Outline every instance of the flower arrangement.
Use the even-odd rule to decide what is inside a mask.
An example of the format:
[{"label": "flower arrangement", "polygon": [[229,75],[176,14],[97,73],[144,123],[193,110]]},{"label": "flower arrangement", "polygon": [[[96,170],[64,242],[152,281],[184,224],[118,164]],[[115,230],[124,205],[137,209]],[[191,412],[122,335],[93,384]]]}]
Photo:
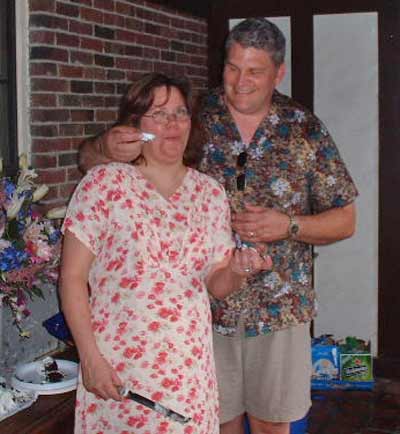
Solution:
[{"label": "flower arrangement", "polygon": [[[20,160],[20,169],[16,178],[0,177],[0,306],[5,305],[10,308],[16,325],[19,330],[21,336],[29,337],[28,333],[23,330],[21,325],[23,318],[30,314],[27,304],[29,298],[39,297],[44,298],[42,288],[44,283],[56,283],[58,276],[58,267],[60,255],[61,234],[50,219],[42,216],[37,209],[37,202],[45,196],[49,189],[46,185],[36,185],[34,181],[37,175],[34,170],[28,168],[26,157],[22,156]],[[62,217],[61,213],[57,213],[56,217]]]}]

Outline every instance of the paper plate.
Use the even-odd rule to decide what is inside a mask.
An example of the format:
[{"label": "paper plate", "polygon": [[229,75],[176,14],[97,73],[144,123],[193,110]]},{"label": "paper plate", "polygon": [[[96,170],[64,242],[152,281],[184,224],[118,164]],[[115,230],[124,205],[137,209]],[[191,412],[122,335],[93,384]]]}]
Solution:
[{"label": "paper plate", "polygon": [[12,385],[15,389],[22,390],[31,390],[43,395],[48,395],[68,392],[76,389],[78,377],[78,364],[71,361],[59,359],[54,359],[57,363],[59,371],[64,374],[64,379],[63,381],[51,383],[47,382],[43,382],[43,375],[40,373],[43,366],[43,361],[37,361],[18,365],[11,380]]}]

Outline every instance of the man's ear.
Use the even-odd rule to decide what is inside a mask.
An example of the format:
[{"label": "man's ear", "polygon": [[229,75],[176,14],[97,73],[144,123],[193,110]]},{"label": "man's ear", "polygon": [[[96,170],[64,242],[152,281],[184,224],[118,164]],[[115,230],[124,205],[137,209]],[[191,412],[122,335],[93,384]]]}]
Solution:
[{"label": "man's ear", "polygon": [[284,78],[286,73],[286,67],[285,63],[283,63],[278,67],[277,74],[275,80],[275,88],[276,86],[277,88]]}]

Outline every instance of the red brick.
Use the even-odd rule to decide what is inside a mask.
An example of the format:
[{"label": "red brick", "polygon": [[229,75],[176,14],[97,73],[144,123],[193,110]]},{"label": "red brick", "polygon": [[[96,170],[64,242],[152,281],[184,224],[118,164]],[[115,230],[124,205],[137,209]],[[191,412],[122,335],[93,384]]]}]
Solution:
[{"label": "red brick", "polygon": [[153,36],[145,34],[141,34],[137,33],[136,36],[136,43],[139,44],[143,45],[154,46],[156,45],[154,41],[155,41],[155,38]]},{"label": "red brick", "polygon": [[66,173],[65,169],[57,169],[51,170],[38,170],[37,172],[39,176],[39,179],[40,183],[52,184],[59,183],[64,183],[66,179]]},{"label": "red brick", "polygon": [[71,63],[77,63],[86,65],[90,65],[94,63],[94,55],[90,53],[78,51],[75,51],[71,52]]},{"label": "red brick", "polygon": [[81,48],[96,51],[102,52],[104,47],[104,43],[102,40],[82,37],[81,39],[80,46]]},{"label": "red brick", "polygon": [[205,67],[202,68],[193,66],[186,66],[185,69],[187,75],[192,76],[190,75],[201,76],[206,76],[207,74],[207,68]]},{"label": "red brick", "polygon": [[31,88],[32,92],[39,91],[47,91],[62,92],[66,92],[69,88],[69,84],[67,81],[58,79],[43,78],[43,79],[36,78],[31,80]]},{"label": "red brick", "polygon": [[106,78],[106,70],[103,68],[88,67],[84,69],[84,78],[88,79],[101,80],[105,80]]},{"label": "red brick", "polygon": [[144,27],[144,22],[140,20],[134,18],[130,18],[126,17],[125,20],[125,27],[132,30],[139,31],[143,31]]},{"label": "red brick", "polygon": [[84,126],[80,124],[72,124],[68,123],[70,124],[63,124],[59,125],[59,132],[60,136],[82,136],[84,132]]},{"label": "red brick", "polygon": [[79,46],[80,40],[79,36],[74,35],[70,34],[60,34],[60,33],[56,35],[57,43],[58,46],[64,46],[77,47]]},{"label": "red brick", "polygon": [[104,47],[104,51],[106,54],[110,54],[121,55],[125,54],[125,50],[127,46],[126,44],[122,44],[111,42],[105,42]]},{"label": "red brick", "polygon": [[132,43],[136,42],[136,37],[137,33],[131,32],[130,31],[116,30],[115,35],[115,40],[117,40],[121,42],[132,42]]},{"label": "red brick", "polygon": [[84,139],[81,137],[74,137],[72,138],[71,139],[71,149],[78,150],[80,147]]},{"label": "red brick", "polygon": [[30,11],[41,11],[54,12],[55,10],[55,0],[30,0]]},{"label": "red brick", "polygon": [[40,139],[34,139],[32,142],[32,151],[35,153],[39,153],[52,152],[52,153],[60,151],[65,151],[71,149],[71,139],[53,138],[42,138]]},{"label": "red brick", "polygon": [[67,181],[79,181],[82,177],[82,175],[78,168],[68,168],[67,171]]},{"label": "red brick", "polygon": [[32,45],[37,44],[41,44],[54,45],[55,41],[55,33],[53,32],[49,32],[41,30],[32,30],[30,33],[30,42]]},{"label": "red brick", "polygon": [[30,72],[31,76],[54,76],[58,75],[57,70],[57,65],[53,63],[42,63],[44,62],[36,63],[32,63],[31,61],[30,68]]},{"label": "red brick", "polygon": [[160,59],[160,50],[155,48],[147,47],[143,47],[143,58],[148,59]]},{"label": "red brick", "polygon": [[61,15],[65,15],[71,17],[78,17],[79,15],[79,7],[74,5],[63,3],[58,2],[56,8],[56,12]]},{"label": "red brick", "polygon": [[72,166],[77,166],[77,161],[78,153],[76,152],[68,152],[70,153],[66,153],[60,154],[58,156],[58,165],[59,167]]},{"label": "red brick", "polygon": [[98,94],[110,94],[115,93],[115,86],[113,83],[103,82],[98,82],[96,83],[95,84],[95,93]]},{"label": "red brick", "polygon": [[49,29],[57,29],[68,30],[68,21],[65,19],[57,16],[37,13],[30,14],[30,27],[33,28],[37,27]]},{"label": "red brick", "polygon": [[30,56],[31,60],[51,60],[55,61],[68,62],[68,51],[61,49],[53,47],[41,46],[33,46],[30,50]]},{"label": "red brick", "polygon": [[115,9],[115,2],[112,0],[94,0],[93,5],[94,8],[103,9],[110,11],[114,11]]},{"label": "red brick", "polygon": [[37,169],[43,169],[48,168],[55,167],[57,163],[57,157],[53,155],[33,154],[32,159],[32,166],[36,168]]},{"label": "red brick", "polygon": [[83,67],[79,66],[67,65],[60,65],[59,68],[59,76],[62,77],[67,77],[82,78],[83,76]]},{"label": "red brick", "polygon": [[94,119],[94,111],[92,110],[71,110],[71,120],[74,122],[82,122],[93,121]]},{"label": "red brick", "polygon": [[105,97],[105,107],[118,107],[118,106],[120,102],[120,98],[115,96],[109,96]]},{"label": "red brick", "polygon": [[104,14],[104,24],[111,25],[115,27],[124,27],[125,25],[125,19],[123,16],[105,13]]},{"label": "red brick", "polygon": [[78,21],[70,20],[69,27],[69,31],[73,33],[83,34],[88,35],[92,35],[93,33],[93,25],[88,23],[83,23]]},{"label": "red brick", "polygon": [[[49,190],[45,197],[46,201],[50,201],[58,198],[58,186],[49,186]],[[43,214],[48,211],[47,207],[43,209]],[[44,200],[40,201],[43,202],[43,201]]]},{"label": "red brick", "polygon": [[31,112],[31,118],[32,122],[64,122],[70,120],[70,115],[69,110],[61,109],[54,109],[50,110],[46,109],[32,109]]},{"label": "red brick", "polygon": [[69,199],[76,187],[77,183],[76,182],[72,182],[74,183],[64,184],[59,186],[59,194],[61,198]]},{"label": "red brick", "polygon": [[122,2],[116,1],[115,4],[115,9],[117,13],[128,16],[135,16],[135,7]]},{"label": "red brick", "polygon": [[57,99],[55,94],[33,94],[31,97],[31,106],[34,107],[53,107],[57,105]]},{"label": "red brick", "polygon": [[103,13],[94,9],[84,8],[82,6],[81,11],[81,19],[84,20],[97,23],[103,23]]},{"label": "red brick", "polygon": [[104,97],[96,95],[84,95],[83,97],[82,95],[83,105],[83,106],[88,107],[103,107],[105,106]]},{"label": "red brick", "polygon": [[59,134],[57,125],[31,125],[31,133],[32,137],[53,137],[58,135]]},{"label": "red brick", "polygon": [[117,111],[115,110],[96,110],[96,121],[107,122],[111,122],[116,120],[117,116]]}]

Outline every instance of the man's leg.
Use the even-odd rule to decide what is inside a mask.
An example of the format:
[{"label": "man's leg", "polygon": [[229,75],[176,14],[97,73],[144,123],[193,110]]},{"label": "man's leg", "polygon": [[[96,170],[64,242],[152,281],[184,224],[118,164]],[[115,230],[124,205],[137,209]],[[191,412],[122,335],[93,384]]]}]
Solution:
[{"label": "man's leg", "polygon": [[[220,426],[220,434],[244,434],[244,415],[241,415],[236,417],[232,420],[221,425]],[[253,434],[253,430],[252,433]]]},{"label": "man's leg", "polygon": [[239,326],[237,335],[233,337],[227,337],[214,332],[213,334],[214,354],[215,361],[219,395],[221,434],[243,434],[243,415],[245,411],[243,400],[244,393],[243,388],[242,342],[243,337],[240,331],[243,328]]},{"label": "man's leg", "polygon": [[265,335],[246,338],[243,345],[244,395],[244,405],[250,420],[252,434],[290,434],[290,421],[298,420],[305,416],[311,404],[310,393],[311,365],[311,345],[309,331],[309,324],[301,324]]},{"label": "man's leg", "polygon": [[[251,430],[251,434],[290,434],[290,423],[280,422],[271,422],[263,421],[252,416],[248,414]],[[222,432],[221,430],[221,434],[225,434]]]}]

